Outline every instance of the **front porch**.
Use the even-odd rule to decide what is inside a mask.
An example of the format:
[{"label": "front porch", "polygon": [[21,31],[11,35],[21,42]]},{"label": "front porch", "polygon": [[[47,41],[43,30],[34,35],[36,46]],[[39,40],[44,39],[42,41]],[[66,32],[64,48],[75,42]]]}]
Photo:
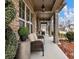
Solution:
[{"label": "front porch", "polygon": [[[19,57],[15,59],[31,59],[29,58],[34,59],[68,59],[67,57],[58,46],[59,41],[58,36],[58,14],[63,7],[64,7],[65,3],[65,1],[63,0],[58,1],[60,0],[46,0],[49,2],[47,2],[44,0],[39,0],[41,1],[37,0],[33,0],[35,1],[29,0],[16,0],[17,2],[17,3],[14,1],[16,7],[17,13],[16,18],[17,16],[17,20],[15,17],[15,22],[12,23],[12,29],[13,27],[15,34],[16,32],[17,40],[19,40],[18,33],[18,29],[21,27],[27,27],[29,30],[29,34],[35,33],[39,35],[39,34],[42,35],[41,33],[41,29],[42,31],[43,29],[47,32],[45,32],[44,41],[44,56],[41,55],[42,52],[37,52],[31,53],[30,49],[31,51],[30,43],[32,42],[28,41],[27,42],[28,38],[25,42],[20,42],[20,46],[17,48],[20,48],[16,51],[18,51],[17,54],[18,56],[15,57]],[[17,23],[18,21],[18,25],[14,25],[16,21]],[[50,38],[51,35],[52,37],[52,31],[53,33],[53,38]],[[36,37],[34,40],[37,39]],[[45,7],[45,11],[44,9]],[[33,38],[32,39],[33,41]]]},{"label": "front porch", "polygon": [[45,40],[44,45],[44,56],[42,55],[42,51],[31,52],[30,49],[31,49],[30,42],[28,39],[26,42],[20,42],[20,46],[19,46],[17,51],[16,58],[14,59],[69,59],[59,47],[58,45],[52,42],[52,37],[48,36],[50,35],[45,35],[44,38],[44,42]]},{"label": "front porch", "polygon": [[31,59],[68,59],[68,58],[58,46],[59,45],[57,45],[52,42],[52,38],[47,35],[45,35],[45,39],[44,50],[44,56],[41,55],[42,52],[41,51],[39,52],[35,52],[31,53]]}]

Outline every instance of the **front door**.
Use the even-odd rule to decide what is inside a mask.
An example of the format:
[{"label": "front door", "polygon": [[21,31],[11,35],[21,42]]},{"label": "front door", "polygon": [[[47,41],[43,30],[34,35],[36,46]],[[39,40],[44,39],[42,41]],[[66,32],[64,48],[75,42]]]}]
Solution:
[{"label": "front door", "polygon": [[48,22],[41,22],[41,31],[44,31],[46,35],[47,32],[48,34],[47,23]]}]

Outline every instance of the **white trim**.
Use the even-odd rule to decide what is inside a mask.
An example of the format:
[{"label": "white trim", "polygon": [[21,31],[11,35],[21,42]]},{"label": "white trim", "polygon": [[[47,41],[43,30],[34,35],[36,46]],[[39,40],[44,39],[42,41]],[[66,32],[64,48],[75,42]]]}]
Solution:
[{"label": "white trim", "polygon": [[[25,22],[25,19],[19,18],[19,20],[23,21],[24,22]],[[31,24],[33,23],[29,21],[26,21],[26,23]]]},{"label": "white trim", "polygon": [[[30,20],[29,24],[31,24],[31,11],[29,11],[29,22]],[[29,25],[29,31],[31,34],[31,25]]]},{"label": "white trim", "polygon": [[26,16],[26,10],[27,10],[25,5],[25,28],[26,26],[26,19],[27,21]]},{"label": "white trim", "polygon": [[40,23],[43,22],[49,22],[47,21],[40,21]]},{"label": "white trim", "polygon": [[19,20],[23,21],[24,23],[25,21],[25,19],[23,19],[19,17]]},{"label": "white trim", "polygon": [[25,23],[29,23],[28,24],[32,25],[32,22],[28,21]]}]

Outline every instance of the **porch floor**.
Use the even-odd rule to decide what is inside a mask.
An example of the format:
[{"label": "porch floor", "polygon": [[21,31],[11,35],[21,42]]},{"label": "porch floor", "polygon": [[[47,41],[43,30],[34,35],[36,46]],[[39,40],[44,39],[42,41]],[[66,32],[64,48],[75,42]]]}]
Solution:
[{"label": "porch floor", "polygon": [[52,42],[52,38],[51,38],[47,35],[45,35],[45,39],[44,50],[44,56],[42,56],[42,52],[41,51],[39,52],[40,51],[36,52],[31,53],[31,59],[68,59],[68,58],[57,45]]}]

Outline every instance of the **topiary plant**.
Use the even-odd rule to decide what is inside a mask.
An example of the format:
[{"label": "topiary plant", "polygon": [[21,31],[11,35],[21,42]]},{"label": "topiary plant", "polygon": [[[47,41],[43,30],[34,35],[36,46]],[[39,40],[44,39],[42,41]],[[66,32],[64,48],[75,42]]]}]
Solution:
[{"label": "topiary plant", "polygon": [[5,24],[7,25],[15,18],[16,14],[16,12],[13,4],[11,0],[6,0],[5,5]]},{"label": "topiary plant", "polygon": [[7,27],[5,31],[5,59],[14,59],[14,58],[16,54],[17,46],[17,42],[15,34],[11,29],[10,27]]},{"label": "topiary plant", "polygon": [[75,41],[74,40],[74,32],[67,32],[66,35],[67,39],[68,37],[69,42]]},{"label": "topiary plant", "polygon": [[17,45],[18,45],[17,42],[15,34],[9,26],[9,23],[15,18],[16,14],[15,10],[14,5],[13,5],[11,0],[5,0],[5,59],[14,59],[15,55],[16,55]]},{"label": "topiary plant", "polygon": [[6,7],[8,8],[5,8],[5,21],[6,19],[5,23],[8,24],[15,18],[15,12],[14,8],[10,7]]},{"label": "topiary plant", "polygon": [[25,41],[26,39],[27,38],[28,38],[29,31],[27,27],[20,27],[20,30],[19,28],[18,32],[20,36],[21,41]]}]

